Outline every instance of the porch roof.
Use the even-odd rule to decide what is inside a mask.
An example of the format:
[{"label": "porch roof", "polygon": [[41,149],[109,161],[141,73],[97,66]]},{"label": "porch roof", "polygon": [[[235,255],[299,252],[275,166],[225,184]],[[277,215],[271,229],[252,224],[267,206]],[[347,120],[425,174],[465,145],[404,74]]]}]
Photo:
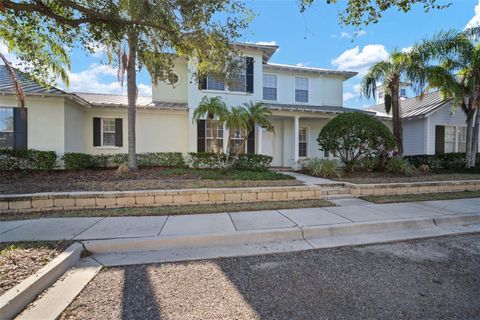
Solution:
[{"label": "porch roof", "polygon": [[[77,92],[74,94],[80,97],[89,102],[92,106],[107,107],[128,107],[128,98],[126,95],[112,94],[88,93]],[[161,101],[153,101],[151,97],[138,96],[136,103],[137,107],[146,108],[158,109],[173,110],[187,110],[188,108],[186,103],[173,102]]]},{"label": "porch roof", "polygon": [[375,115],[375,112],[364,110],[349,108],[334,106],[318,106],[314,105],[292,104],[266,103],[263,103],[266,107],[272,110],[289,111],[303,112],[322,113],[331,113],[336,114],[348,112],[361,112],[369,114]]}]

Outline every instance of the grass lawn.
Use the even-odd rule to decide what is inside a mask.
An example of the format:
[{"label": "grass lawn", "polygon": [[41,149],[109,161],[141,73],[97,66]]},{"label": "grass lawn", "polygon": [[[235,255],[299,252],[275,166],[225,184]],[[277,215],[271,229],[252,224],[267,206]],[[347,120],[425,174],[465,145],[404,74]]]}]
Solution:
[{"label": "grass lawn", "polygon": [[5,243],[0,243],[0,295],[1,295],[25,279],[39,270],[66,248],[70,243],[70,241],[42,241],[40,242],[27,242]]},{"label": "grass lawn", "polygon": [[384,203],[405,202],[422,201],[445,200],[455,199],[472,198],[480,197],[480,191],[466,191],[462,192],[439,193],[419,194],[395,195],[375,195],[360,197],[363,199],[375,203]]},{"label": "grass lawn", "polygon": [[2,221],[43,218],[66,217],[107,217],[130,216],[152,216],[173,215],[196,214],[246,211],[267,210],[320,207],[333,206],[336,205],[324,199],[315,199],[311,200],[277,201],[242,203],[210,204],[183,206],[144,207],[134,208],[93,209],[83,210],[60,211],[46,212],[22,213],[5,213],[0,216],[0,221]]},{"label": "grass lawn", "polygon": [[303,184],[293,177],[272,171],[251,171],[227,169],[216,169],[162,168],[144,168],[122,175],[118,175],[115,169],[75,171],[66,171],[60,170],[48,172],[34,171],[12,172],[0,171],[0,194],[47,192],[90,191],[108,191],[172,189],[242,187],[294,186]]},{"label": "grass lawn", "polygon": [[395,175],[383,172],[357,172],[349,174],[343,174],[341,178],[332,178],[335,180],[343,182],[349,182],[357,184],[391,183],[414,182],[441,181],[475,180],[480,179],[480,173],[466,173],[444,172],[434,173],[436,172],[428,173],[420,173],[410,176],[405,176]]}]

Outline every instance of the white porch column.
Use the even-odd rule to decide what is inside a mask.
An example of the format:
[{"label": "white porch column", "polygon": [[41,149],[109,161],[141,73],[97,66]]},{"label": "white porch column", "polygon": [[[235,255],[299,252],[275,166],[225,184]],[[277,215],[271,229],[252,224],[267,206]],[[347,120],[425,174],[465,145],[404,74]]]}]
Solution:
[{"label": "white porch column", "polygon": [[223,126],[223,152],[226,153],[228,148],[228,142],[229,130],[225,124]]},{"label": "white porch column", "polygon": [[262,126],[258,125],[256,125],[257,147],[257,154],[262,154],[262,148],[263,134],[263,130]]},{"label": "white porch column", "polygon": [[294,141],[294,167],[297,167],[297,164],[299,160],[299,116],[295,116],[294,119],[294,128],[293,132],[294,136],[293,143]]}]

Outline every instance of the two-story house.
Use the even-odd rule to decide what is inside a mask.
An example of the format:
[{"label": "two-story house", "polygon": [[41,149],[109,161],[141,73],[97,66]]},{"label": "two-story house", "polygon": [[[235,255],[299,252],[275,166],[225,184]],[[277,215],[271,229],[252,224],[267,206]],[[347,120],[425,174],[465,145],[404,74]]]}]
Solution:
[{"label": "two-story house", "polygon": [[[179,61],[174,68],[174,76],[169,83],[162,82],[152,88],[152,97],[139,97],[137,101],[137,152],[158,152],[175,151],[184,153],[209,151],[212,144],[213,130],[217,130],[217,137],[226,149],[227,127],[213,128],[208,120],[196,122],[192,121],[193,112],[204,96],[220,96],[227,106],[235,106],[250,102],[263,102],[272,112],[271,119],[275,129],[272,133],[258,127],[249,138],[244,151],[273,156],[273,166],[295,166],[298,160],[305,157],[331,158],[332,154],[319,150],[316,140],[321,129],[333,116],[350,110],[343,107],[343,82],[357,74],[353,72],[268,63],[278,46],[237,43],[237,47],[245,60],[245,68],[234,85],[230,86],[210,76],[198,81],[193,78],[194,66],[187,61]],[[68,93],[56,88],[43,88],[19,73],[26,95],[27,116],[25,120],[20,115],[10,80],[4,67],[0,67],[0,147],[13,147],[55,151],[60,155],[66,152],[79,152],[93,154],[127,152],[127,96],[93,93]],[[239,135],[235,133],[231,143],[236,144]]]}]

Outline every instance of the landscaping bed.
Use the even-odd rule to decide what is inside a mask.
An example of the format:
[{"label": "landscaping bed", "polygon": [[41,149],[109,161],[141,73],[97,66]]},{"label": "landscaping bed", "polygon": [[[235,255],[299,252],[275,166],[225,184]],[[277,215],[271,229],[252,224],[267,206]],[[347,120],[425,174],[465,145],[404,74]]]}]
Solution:
[{"label": "landscaping bed", "polygon": [[422,201],[445,200],[460,199],[471,198],[475,198],[480,197],[480,191],[465,191],[461,192],[434,193],[420,194],[416,194],[394,195],[375,195],[360,197],[362,199],[375,203],[388,203],[409,202]]},{"label": "landscaping bed", "polygon": [[480,180],[480,173],[453,173],[449,172],[429,173],[417,173],[410,175],[405,175],[393,174],[386,172],[360,172],[347,173],[343,173],[341,177],[332,177],[331,179],[341,182],[348,182],[356,184],[368,184],[391,183],[427,182],[428,181],[447,181],[470,180]]},{"label": "landscaping bed", "polygon": [[144,168],[124,174],[120,174],[114,169],[71,171],[0,171],[0,194],[83,191],[108,191],[182,189],[207,188],[288,186],[302,185],[302,183],[287,175],[267,170],[256,171],[225,169],[199,169],[154,167],[156,168]]},{"label": "landscaping bed", "polygon": [[178,206],[148,207],[141,207],[110,209],[96,209],[82,210],[60,211],[24,213],[5,213],[0,216],[0,221],[44,218],[67,217],[108,217],[131,216],[151,216],[174,215],[197,214],[246,211],[269,210],[318,207],[335,206],[334,204],[326,200],[320,199],[312,200],[276,201],[236,203],[190,205],[184,206],[178,205]]},{"label": "landscaping bed", "polygon": [[43,241],[41,242],[28,242],[6,243],[0,243],[0,296],[33,274],[43,267],[65,249],[71,243],[68,241]]}]

